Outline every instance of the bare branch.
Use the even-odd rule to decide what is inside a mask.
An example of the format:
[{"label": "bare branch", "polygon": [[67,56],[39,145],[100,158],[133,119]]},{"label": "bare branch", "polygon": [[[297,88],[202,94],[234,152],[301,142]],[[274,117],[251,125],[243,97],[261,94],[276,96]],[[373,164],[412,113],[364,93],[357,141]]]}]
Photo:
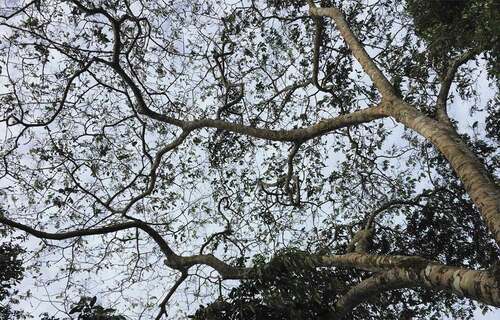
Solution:
[{"label": "bare branch", "polygon": [[187,279],[188,275],[187,271],[182,271],[181,275],[177,281],[174,284],[170,290],[162,301],[159,306],[160,307],[160,311],[156,317],[155,320],[160,320],[164,314],[165,318],[169,317],[168,316],[166,308],[166,306],[168,302],[179,286]]},{"label": "bare branch", "polygon": [[230,131],[257,138],[276,141],[294,141],[301,142],[312,139],[331,132],[335,130],[349,126],[360,124],[383,118],[384,116],[381,106],[371,107],[333,118],[323,120],[312,126],[298,129],[284,130],[276,130],[264,129],[227,122],[220,120],[208,119],[204,119],[189,121],[182,123],[185,127],[190,129],[213,128]]},{"label": "bare branch", "polygon": [[10,14],[6,15],[0,15],[0,18],[7,20],[8,20],[23,12],[28,8],[34,4],[35,4],[38,6],[39,6],[40,0],[33,0],[22,7],[18,9]]},{"label": "bare branch", "polygon": [[166,257],[177,256],[174,252],[163,238],[151,227],[145,223],[134,221],[122,223],[118,223],[96,228],[79,230],[64,232],[58,232],[52,233],[41,231],[20,223],[14,221],[7,218],[0,212],[0,223],[26,232],[40,239],[63,240],[79,237],[97,235],[101,235],[134,228],[141,229],[154,239]]}]

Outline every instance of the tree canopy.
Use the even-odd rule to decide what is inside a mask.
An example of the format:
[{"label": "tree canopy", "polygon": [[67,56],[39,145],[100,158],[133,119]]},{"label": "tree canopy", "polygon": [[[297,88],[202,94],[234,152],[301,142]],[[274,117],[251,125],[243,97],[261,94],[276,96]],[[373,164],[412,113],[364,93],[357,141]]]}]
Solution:
[{"label": "tree canopy", "polygon": [[[23,266],[47,292],[57,314],[46,314],[44,319],[192,318],[199,319],[440,319],[445,315],[462,319],[471,318],[474,310],[500,307],[500,170],[500,114],[498,93],[500,12],[495,0],[433,1],[359,0],[284,1],[280,0],[223,1],[35,0],[0,3],[0,126],[3,137],[0,166],[0,224],[28,241]],[[33,287],[24,298],[44,292]],[[9,280],[20,281],[20,269]]]}]

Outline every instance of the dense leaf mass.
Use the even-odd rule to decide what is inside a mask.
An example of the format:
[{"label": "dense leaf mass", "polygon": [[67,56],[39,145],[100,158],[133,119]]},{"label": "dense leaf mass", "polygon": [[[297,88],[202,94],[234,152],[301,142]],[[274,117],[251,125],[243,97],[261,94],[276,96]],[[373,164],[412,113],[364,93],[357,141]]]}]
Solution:
[{"label": "dense leaf mass", "polygon": [[[0,245],[0,319],[5,320],[25,319],[26,313],[13,309],[17,301],[16,296],[17,290],[15,290],[16,285],[23,279],[24,268],[21,260],[21,256],[24,251],[21,247],[15,244],[3,242]],[[4,230],[0,229],[0,235],[5,235]]]},{"label": "dense leaf mass", "polygon": [[499,41],[500,29],[500,8],[497,1],[489,0],[458,0],[454,1],[444,0],[434,0],[426,1],[406,0],[407,8],[414,21],[417,34],[428,42],[430,53],[435,55],[437,59],[448,59],[450,55],[465,49],[480,48],[491,50],[489,57],[491,64],[490,72],[498,74],[498,57],[500,53]]}]

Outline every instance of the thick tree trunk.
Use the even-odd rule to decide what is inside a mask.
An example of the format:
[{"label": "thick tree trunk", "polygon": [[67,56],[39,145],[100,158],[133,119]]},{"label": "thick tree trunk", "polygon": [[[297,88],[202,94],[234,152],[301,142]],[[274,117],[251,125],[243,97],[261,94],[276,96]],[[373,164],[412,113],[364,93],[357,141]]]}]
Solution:
[{"label": "thick tree trunk", "polygon": [[458,135],[449,129],[443,124],[428,117],[417,110],[413,107],[398,99],[390,103],[386,103],[383,105],[388,114],[407,127],[413,129],[427,139],[445,156],[460,179],[463,183],[467,192],[474,203],[478,208],[489,229],[493,234],[498,245],[500,245],[500,188],[486,171],[483,165],[479,160],[465,144]]},{"label": "thick tree trunk", "polygon": [[341,319],[348,315],[356,307],[370,298],[391,290],[406,288],[422,287],[434,290],[443,290],[493,306],[500,306],[500,277],[492,270],[475,270],[443,265],[433,261],[414,256],[395,256],[373,255],[358,253],[333,256],[323,256],[318,258],[318,265],[331,267],[332,266],[353,268],[378,272],[373,276],[364,280],[352,288],[336,302],[335,311],[328,315],[325,319]]},{"label": "thick tree trunk", "polygon": [[470,298],[492,306],[500,307],[500,279],[489,271],[478,271],[459,268],[435,264],[429,264],[417,274],[406,273],[409,278],[417,276],[418,282],[431,289],[441,289],[453,292],[458,295]]},{"label": "thick tree trunk", "polygon": [[[366,51],[352,31],[338,8],[317,8],[313,2],[309,0],[310,8],[309,12],[313,16],[327,16],[333,19],[339,31],[351,50],[353,55],[361,65],[363,69],[373,82],[383,97],[382,107],[386,110],[386,115],[394,118],[405,126],[414,130],[429,140],[447,159],[464,185],[466,190],[477,207],[497,243],[500,247],[500,189],[485,170],[483,165],[464,143],[459,136],[443,123],[436,121],[420,112],[414,107],[407,104],[396,96],[393,87]],[[445,93],[440,93],[441,100],[445,99]]]}]

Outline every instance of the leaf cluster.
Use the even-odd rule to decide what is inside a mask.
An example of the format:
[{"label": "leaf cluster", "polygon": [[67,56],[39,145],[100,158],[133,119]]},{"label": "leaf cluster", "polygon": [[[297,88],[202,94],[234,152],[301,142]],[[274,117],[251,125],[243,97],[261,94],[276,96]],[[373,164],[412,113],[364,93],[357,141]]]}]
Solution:
[{"label": "leaf cluster", "polygon": [[413,19],[417,35],[426,40],[429,46],[430,53],[436,57],[443,59],[451,53],[474,48],[482,48],[492,51],[491,60],[497,63],[497,59],[499,51],[498,41],[498,37],[500,33],[500,10],[497,2],[492,0],[458,0],[454,1],[444,0],[431,0],[427,1],[407,0],[406,4],[408,12]]}]

